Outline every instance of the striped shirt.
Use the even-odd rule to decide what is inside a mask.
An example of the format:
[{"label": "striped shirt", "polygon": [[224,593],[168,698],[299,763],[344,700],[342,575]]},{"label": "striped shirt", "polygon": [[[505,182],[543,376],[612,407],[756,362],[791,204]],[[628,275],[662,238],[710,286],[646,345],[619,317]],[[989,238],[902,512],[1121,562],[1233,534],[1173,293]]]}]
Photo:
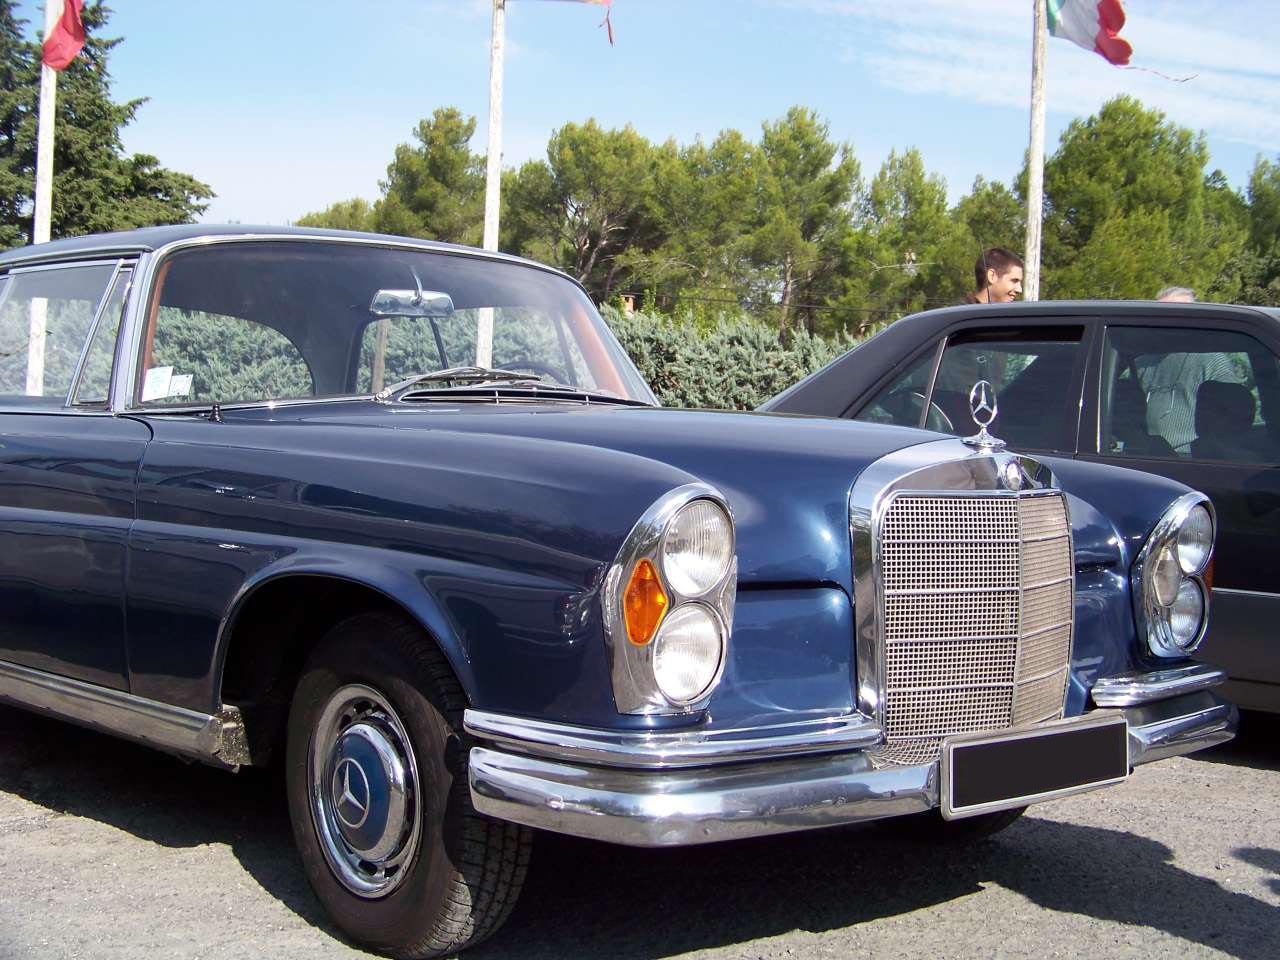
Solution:
[{"label": "striped shirt", "polygon": [[1146,395],[1147,407],[1146,413],[1148,433],[1163,437],[1178,454],[1190,454],[1190,443],[1197,437],[1195,426],[1195,402],[1200,383],[1210,380],[1241,384],[1244,380],[1227,353],[1184,353],[1154,354],[1136,357],[1136,365],[1140,383]]}]

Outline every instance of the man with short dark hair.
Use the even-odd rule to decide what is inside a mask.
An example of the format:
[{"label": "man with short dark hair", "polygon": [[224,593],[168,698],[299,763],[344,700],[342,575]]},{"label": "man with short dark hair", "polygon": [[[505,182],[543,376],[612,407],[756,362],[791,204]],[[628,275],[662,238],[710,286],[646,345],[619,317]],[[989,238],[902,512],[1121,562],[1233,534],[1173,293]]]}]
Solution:
[{"label": "man with short dark hair", "polygon": [[988,303],[1013,302],[1022,292],[1024,262],[1018,255],[1003,247],[991,247],[984,251],[975,261],[975,290],[966,296],[965,303]]}]

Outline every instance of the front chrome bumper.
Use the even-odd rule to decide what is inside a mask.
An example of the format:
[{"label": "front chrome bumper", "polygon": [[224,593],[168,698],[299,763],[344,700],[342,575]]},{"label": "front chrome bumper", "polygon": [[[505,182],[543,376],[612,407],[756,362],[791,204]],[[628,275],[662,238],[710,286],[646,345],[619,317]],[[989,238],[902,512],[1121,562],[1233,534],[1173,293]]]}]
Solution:
[{"label": "front chrome bumper", "polygon": [[[470,786],[474,807],[483,814],[555,832],[628,845],[650,847],[689,845],[845,824],[927,811],[940,805],[939,763],[875,768],[866,753],[858,751],[695,767],[645,768],[595,765],[527,754],[478,745],[470,751]],[[1236,708],[1209,690],[1201,690],[1122,708],[1129,727],[1130,761],[1133,766],[1217,745],[1232,738],[1238,721]]]}]

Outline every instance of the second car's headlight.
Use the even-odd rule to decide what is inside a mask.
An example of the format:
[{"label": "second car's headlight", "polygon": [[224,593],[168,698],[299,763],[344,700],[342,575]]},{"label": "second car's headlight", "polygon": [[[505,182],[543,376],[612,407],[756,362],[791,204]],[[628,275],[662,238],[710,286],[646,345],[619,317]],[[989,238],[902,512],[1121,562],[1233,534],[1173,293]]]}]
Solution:
[{"label": "second car's headlight", "polygon": [[1188,575],[1201,573],[1205,569],[1212,551],[1214,538],[1214,522],[1207,508],[1202,505],[1197,505],[1188,512],[1178,531],[1176,548],[1182,571]]},{"label": "second car's headlight", "polygon": [[1138,623],[1151,653],[1161,657],[1184,657],[1193,653],[1203,638],[1207,624],[1209,587],[1207,573],[1212,556],[1215,522],[1210,503],[1202,494],[1190,493],[1182,496],[1160,518],[1134,565],[1134,600]]}]

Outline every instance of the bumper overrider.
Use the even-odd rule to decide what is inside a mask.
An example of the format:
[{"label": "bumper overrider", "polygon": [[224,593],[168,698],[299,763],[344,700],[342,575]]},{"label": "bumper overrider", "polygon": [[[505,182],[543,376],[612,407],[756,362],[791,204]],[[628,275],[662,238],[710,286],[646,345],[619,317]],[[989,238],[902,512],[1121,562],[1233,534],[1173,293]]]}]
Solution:
[{"label": "bumper overrider", "polygon": [[[944,805],[941,761],[912,765],[876,765],[871,749],[882,740],[881,730],[863,716],[756,730],[659,734],[593,730],[469,710],[465,717],[466,730],[479,744],[470,749],[469,779],[473,804],[480,813],[550,831],[633,846],[653,847],[689,845],[823,827],[924,812]],[[1236,708],[1210,689],[1226,679],[1221,671],[1200,664],[1148,673],[1101,679],[1093,686],[1094,709],[1080,717],[1006,731],[1012,736],[1052,726],[1077,730],[1123,720],[1127,728],[1128,768],[1220,744],[1232,738],[1238,721]],[[1102,786],[1092,783],[1002,803],[1005,808]]]}]

